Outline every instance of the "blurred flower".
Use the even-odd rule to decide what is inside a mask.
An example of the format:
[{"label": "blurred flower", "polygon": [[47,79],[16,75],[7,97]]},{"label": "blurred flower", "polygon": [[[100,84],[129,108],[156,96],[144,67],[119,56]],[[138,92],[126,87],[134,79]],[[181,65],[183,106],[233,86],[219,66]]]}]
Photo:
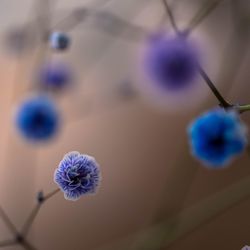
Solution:
[{"label": "blurred flower", "polygon": [[37,38],[35,34],[32,29],[30,29],[23,27],[16,27],[9,29],[6,33],[4,39],[4,45],[8,52],[9,52],[13,55],[23,55],[23,54],[31,51],[35,46],[36,40]]},{"label": "blurred flower", "polygon": [[26,99],[18,108],[16,118],[16,124],[17,128],[22,135],[29,140],[34,141],[43,141],[49,139],[55,135],[58,130],[59,126],[59,114],[55,105],[52,100],[45,96],[37,96]]},{"label": "blurred flower", "polygon": [[68,35],[64,33],[60,32],[54,32],[50,35],[49,39],[50,45],[52,49],[60,50],[64,50],[68,48],[70,44],[70,39]]},{"label": "blurred flower", "polygon": [[250,246],[245,246],[240,250],[250,250]]},{"label": "blurred flower", "polygon": [[49,62],[51,63],[46,63],[40,70],[38,77],[38,79],[39,83],[42,88],[50,89],[58,91],[63,89],[67,86],[72,82],[72,73],[70,70],[69,66],[65,64],[56,62]]},{"label": "blurred flower", "polygon": [[60,163],[54,174],[54,180],[60,188],[64,193],[66,199],[71,200],[76,200],[80,198],[80,196],[87,194],[91,194],[95,193],[100,181],[100,173],[99,166],[93,157],[86,155],[81,154],[78,152],[73,151],[65,155],[63,159]]},{"label": "blurred flower", "polygon": [[194,45],[189,42],[182,36],[177,36],[171,37],[163,33],[164,34],[157,34],[151,37],[148,42],[144,56],[144,62],[143,69],[146,76],[164,90],[177,90],[182,89],[186,87],[195,80],[195,78],[197,75],[197,64],[199,60],[198,54],[197,50]]},{"label": "blurred flower", "polygon": [[222,109],[217,109],[208,112],[199,117],[189,126],[188,131],[191,146],[193,155],[203,162],[205,164],[214,168],[220,167],[229,164],[231,159],[235,156],[241,153],[245,148],[247,144],[246,132],[246,127],[241,121],[237,114],[233,111],[225,111]]}]

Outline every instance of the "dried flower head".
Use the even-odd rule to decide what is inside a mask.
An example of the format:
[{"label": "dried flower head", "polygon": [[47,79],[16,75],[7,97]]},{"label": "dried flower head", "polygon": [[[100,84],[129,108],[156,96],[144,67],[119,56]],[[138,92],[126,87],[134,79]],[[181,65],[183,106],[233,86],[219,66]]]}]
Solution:
[{"label": "dried flower head", "polygon": [[247,144],[246,129],[245,125],[241,121],[237,114],[233,111],[225,111],[222,109],[217,109],[208,112],[199,117],[189,126],[188,131],[192,153],[196,157],[206,165],[215,168],[221,167],[226,165],[230,163],[231,159],[235,156],[241,153],[245,148]]},{"label": "dried flower head", "polygon": [[70,39],[68,35],[62,32],[52,32],[49,38],[50,45],[52,49],[60,50],[64,50],[68,48],[70,44]]},{"label": "dried flower head", "polygon": [[198,73],[197,68],[197,64],[199,60],[197,49],[194,45],[182,36],[176,36],[172,37],[165,34],[157,34],[150,38],[148,42],[146,50],[144,56],[144,72],[147,77],[155,84],[160,87],[164,90],[177,90],[182,89],[190,85],[195,79]]},{"label": "dried flower head", "polygon": [[51,99],[46,96],[41,95],[39,96],[34,96],[27,99],[19,106],[17,111],[16,118],[16,126],[19,132],[27,139],[33,141],[43,141],[49,139],[55,135],[59,128],[59,114],[57,109],[54,103]]},{"label": "dried flower head", "polygon": [[65,155],[58,167],[55,171],[54,176],[54,180],[60,188],[64,193],[66,199],[71,200],[76,200],[80,198],[80,196],[87,194],[91,194],[95,193],[101,179],[100,174],[99,166],[93,157],[86,155],[81,154],[78,152],[73,151]]},{"label": "dried flower head", "polygon": [[52,90],[59,91],[64,89],[72,83],[72,73],[69,66],[68,65],[61,62],[48,62],[50,63],[45,63],[38,73],[38,82],[41,88],[49,89]]}]

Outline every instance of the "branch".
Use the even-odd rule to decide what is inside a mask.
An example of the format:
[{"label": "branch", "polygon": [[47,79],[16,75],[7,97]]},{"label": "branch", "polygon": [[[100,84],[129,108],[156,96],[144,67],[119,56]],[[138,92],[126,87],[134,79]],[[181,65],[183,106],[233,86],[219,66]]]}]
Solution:
[{"label": "branch", "polygon": [[167,14],[168,14],[170,21],[171,25],[175,31],[175,32],[179,34],[180,32],[178,28],[174,17],[170,7],[167,1],[168,0],[162,0],[164,6]]},{"label": "branch", "polygon": [[53,191],[49,193],[45,196],[44,197],[44,201],[46,201],[52,197],[60,191],[60,189],[58,188]]},{"label": "branch", "polygon": [[11,239],[9,240],[1,241],[0,244],[0,248],[2,247],[13,246],[11,245],[16,245],[17,243],[15,240]]},{"label": "branch", "polygon": [[16,235],[17,231],[18,233],[17,229],[8,216],[5,212],[3,208],[0,205],[0,215],[5,223],[6,225],[13,234]]},{"label": "branch", "polygon": [[240,105],[236,106],[236,107],[239,112],[239,113],[243,113],[247,111],[250,111],[250,104],[245,104],[247,105]]},{"label": "branch", "polygon": [[[201,67],[202,66],[198,65],[198,70],[201,76],[204,80],[217,99],[219,101],[219,105],[226,109],[234,106],[230,104],[229,104],[220,93],[211,80],[206,73]],[[178,27],[177,28],[176,23],[174,17],[170,8],[167,2],[167,0],[163,0],[164,4],[165,4],[166,10],[168,14],[171,21],[172,26],[175,30],[178,36],[179,35],[180,35]],[[203,20],[204,16],[206,16],[207,15],[202,15],[203,18],[198,19],[201,20]],[[204,13],[208,13],[210,12],[206,12]]]},{"label": "branch", "polygon": [[211,12],[221,3],[225,0],[213,0],[215,1],[208,0],[206,6],[201,8],[198,12],[191,20],[187,28],[185,29],[188,34],[194,30]]},{"label": "branch", "polygon": [[89,9],[85,8],[84,6],[73,11],[61,20],[52,27],[51,30],[57,29],[58,30],[68,31],[71,30],[81,23],[84,19],[90,15],[90,13]]},{"label": "branch", "polygon": [[219,105],[226,109],[232,107],[234,106],[230,104],[229,104],[220,93],[211,80],[204,70],[200,67],[202,66],[198,66],[198,69],[201,76],[204,80],[219,102]]},{"label": "branch", "polygon": [[38,213],[40,209],[41,205],[41,203],[38,203],[32,210],[23,227],[21,231],[23,236],[25,237],[28,233]]},{"label": "branch", "polygon": [[27,250],[36,250],[36,248],[29,242],[25,240],[21,245]]},{"label": "branch", "polygon": [[39,192],[37,198],[37,202],[38,202],[32,210],[26,221],[23,226],[21,231],[22,233],[20,234],[24,237],[26,237],[29,232],[30,229],[33,224],[34,221],[37,216],[39,211],[43,203],[48,200],[60,191],[60,190],[58,187],[57,189],[51,192],[44,196],[42,192]]}]

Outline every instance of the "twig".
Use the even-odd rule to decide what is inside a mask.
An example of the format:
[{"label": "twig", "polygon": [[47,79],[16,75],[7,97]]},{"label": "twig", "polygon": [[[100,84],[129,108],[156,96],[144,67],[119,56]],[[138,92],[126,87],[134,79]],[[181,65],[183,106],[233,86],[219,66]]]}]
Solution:
[{"label": "twig", "polygon": [[53,191],[49,193],[45,196],[44,197],[44,201],[46,201],[52,197],[60,191],[60,189],[58,188]]},{"label": "twig", "polygon": [[18,232],[17,229],[8,216],[5,212],[3,208],[0,206],[0,215],[4,221],[6,225],[14,235]]},{"label": "twig", "polygon": [[186,30],[186,33],[190,34],[190,32],[191,32],[206,18],[218,5],[224,1],[225,0],[213,0],[215,1],[208,0],[206,5],[205,8],[203,6],[198,12],[190,22],[188,26],[185,30]]},{"label": "twig", "polygon": [[21,231],[22,233],[20,234],[24,237],[26,237],[29,232],[30,229],[43,203],[52,197],[60,191],[60,190],[58,187],[57,189],[49,193],[45,196],[44,197],[42,193],[40,193],[40,196],[38,198],[38,202],[32,210],[25,223]]},{"label": "twig", "polygon": [[14,240],[12,239],[8,239],[10,240],[1,241],[0,243],[0,247],[5,247],[15,245],[18,243]]},{"label": "twig", "polygon": [[219,101],[219,105],[226,109],[234,106],[230,104],[229,104],[220,93],[211,80],[207,74],[201,67],[202,66],[198,66],[198,69],[201,76],[204,80],[217,99]]},{"label": "twig", "polygon": [[51,30],[58,30],[66,32],[67,31],[71,30],[81,23],[84,19],[88,17],[90,13],[89,9],[88,9],[84,7],[80,8],[76,9],[78,10],[73,10],[72,12],[62,19],[57,23],[51,27]]},{"label": "twig", "polygon": [[[196,65],[198,66],[198,70],[201,76],[204,80],[215,96],[219,102],[219,105],[226,109],[232,107],[234,106],[230,104],[229,104],[220,93],[213,83],[204,70],[200,65]],[[170,18],[172,27],[175,29],[177,34],[179,35],[179,30],[176,24],[174,17],[170,8],[167,2],[167,0],[163,0],[164,4],[165,2],[166,10]],[[207,15],[202,15],[203,18],[198,19],[201,21]]]},{"label": "twig", "polygon": [[41,205],[41,203],[38,203],[32,210],[23,227],[21,231],[23,236],[25,237],[28,233],[38,213],[40,209]]},{"label": "twig", "polygon": [[24,241],[21,245],[27,250],[36,250],[36,249],[31,243],[26,240],[24,240]]},{"label": "twig", "polygon": [[247,111],[250,111],[250,104],[245,104],[247,105],[240,105],[236,106],[236,107],[239,112],[239,113],[243,113]]},{"label": "twig", "polygon": [[170,22],[172,26],[175,31],[175,32],[179,34],[180,32],[178,28],[174,17],[170,7],[167,1],[168,0],[162,0],[163,4],[168,15],[170,20]]}]

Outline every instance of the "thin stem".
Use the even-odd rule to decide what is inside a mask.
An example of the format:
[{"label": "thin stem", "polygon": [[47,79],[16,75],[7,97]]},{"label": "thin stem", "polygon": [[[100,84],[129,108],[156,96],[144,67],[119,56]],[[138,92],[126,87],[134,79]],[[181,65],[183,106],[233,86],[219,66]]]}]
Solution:
[{"label": "thin stem", "polygon": [[44,201],[46,201],[52,197],[60,191],[60,189],[58,188],[53,191],[49,193],[45,196],[44,197]]},{"label": "thin stem", "polygon": [[1,241],[0,244],[0,248],[2,247],[13,246],[11,245],[16,245],[17,243],[15,240],[11,239],[9,240]]},{"label": "thin stem", "polygon": [[105,31],[111,35],[125,38],[129,40],[134,40],[136,41],[146,37],[150,35],[151,31],[144,27],[139,26],[126,21],[110,12],[108,11],[103,10],[99,11],[96,11],[92,16],[95,18],[94,23],[98,27],[99,27],[101,31]]},{"label": "thin stem", "polygon": [[190,32],[194,30],[211,12],[222,2],[225,0],[216,0],[214,1],[208,0],[206,6],[201,8],[198,12],[190,22],[188,26],[185,30],[190,34]]},{"label": "thin stem", "polygon": [[31,243],[26,240],[21,244],[26,250],[36,250],[36,249]]},{"label": "thin stem", "polygon": [[[98,28],[107,33],[113,36],[118,36],[123,35],[123,39],[124,38],[130,41],[137,41],[142,38],[148,36],[151,32],[145,28],[137,25],[132,24],[107,11],[100,11],[93,9],[81,8],[83,9],[74,10],[67,16],[56,24],[51,30],[57,29],[58,30],[69,31],[71,30],[81,23],[82,23],[91,17],[95,17],[94,24]],[[129,31],[125,35],[121,33],[124,30]]]},{"label": "thin stem", "polygon": [[23,236],[26,237],[29,232],[30,229],[42,205],[46,201],[52,197],[60,191],[60,190],[58,187],[57,189],[49,193],[45,196],[42,197],[42,198],[36,205],[32,210],[25,223],[21,231]]},{"label": "thin stem", "polygon": [[250,104],[246,104],[248,105],[238,105],[237,108],[239,112],[240,113],[247,112],[245,111],[250,111]]},{"label": "thin stem", "polygon": [[71,30],[81,23],[89,14],[89,10],[86,8],[83,7],[76,10],[73,10],[72,13],[69,14],[53,26],[52,26],[51,30],[56,30],[54,29],[60,30],[67,31]]},{"label": "thin stem", "polygon": [[[210,89],[218,100],[220,105],[224,108],[226,109],[227,108],[232,107],[232,105],[228,103],[220,93],[211,80],[206,73],[199,64],[198,66],[198,70],[201,76],[209,87]],[[172,26],[178,35],[180,34],[173,15],[171,10],[166,0],[163,0],[165,6],[168,14],[171,21]],[[205,16],[203,15],[202,15],[203,17]]]},{"label": "thin stem", "polygon": [[38,213],[41,207],[41,203],[38,203],[32,210],[22,229],[21,232],[22,230],[22,235],[25,237],[28,233]]},{"label": "thin stem", "polygon": [[[56,24],[55,28],[64,29],[62,30],[67,31],[71,30],[81,23],[85,18],[91,14],[93,13],[90,13],[95,11],[88,9],[90,8],[82,7],[78,7],[78,8],[74,10],[67,16],[58,23]],[[93,9],[98,8],[98,9],[109,3],[112,0],[106,0],[104,1],[96,7]]]},{"label": "thin stem", "polygon": [[219,105],[226,109],[227,108],[232,107],[232,105],[228,103],[220,93],[211,80],[204,70],[200,67],[202,66],[198,66],[198,69],[201,76],[204,80],[217,99],[219,101]]},{"label": "thin stem", "polygon": [[8,216],[5,212],[3,208],[0,206],[0,215],[4,221],[6,225],[14,235],[18,232],[17,229]]},{"label": "thin stem", "polygon": [[172,26],[176,33],[180,33],[179,29],[178,28],[174,17],[170,7],[167,1],[168,0],[162,0],[163,4],[168,15],[169,16],[170,22]]}]

